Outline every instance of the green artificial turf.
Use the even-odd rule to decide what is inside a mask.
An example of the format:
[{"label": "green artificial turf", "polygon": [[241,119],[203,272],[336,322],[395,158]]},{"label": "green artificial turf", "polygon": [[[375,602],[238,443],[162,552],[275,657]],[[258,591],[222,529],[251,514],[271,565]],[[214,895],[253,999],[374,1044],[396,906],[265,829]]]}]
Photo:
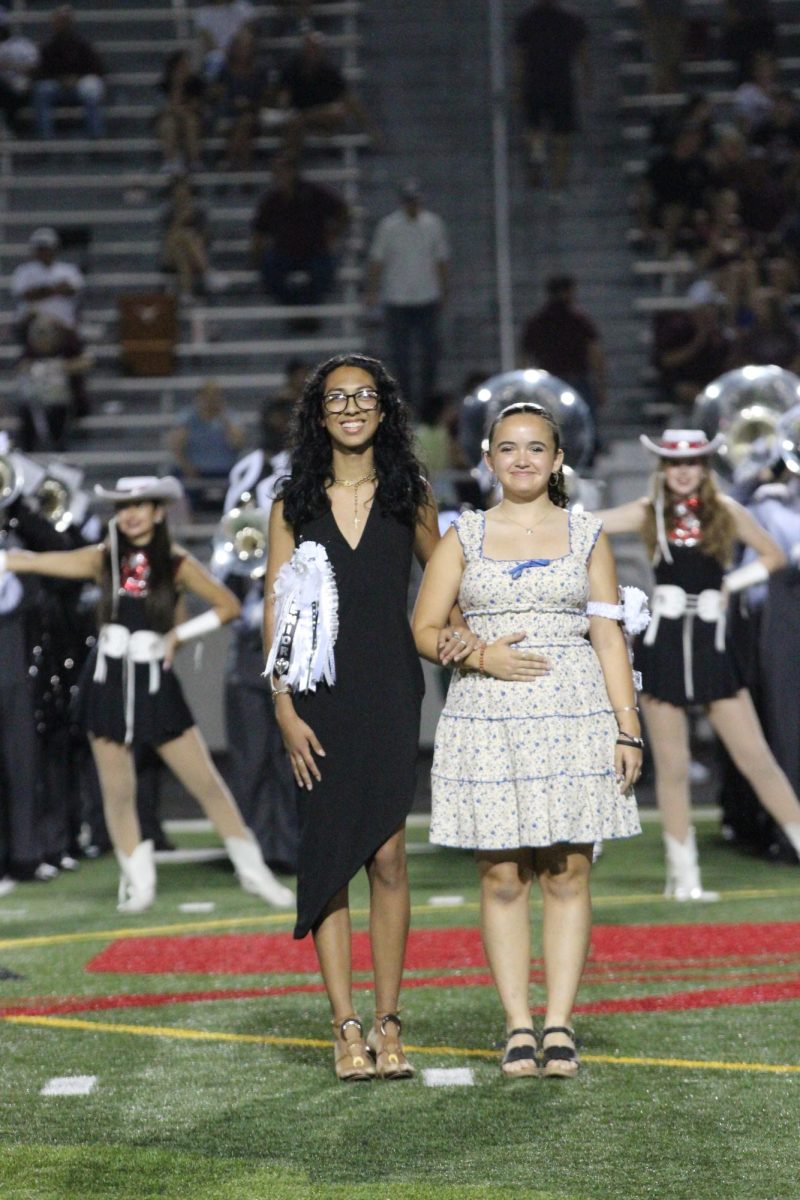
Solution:
[{"label": "green artificial turf", "polygon": [[[59,1025],[0,1022],[0,1200],[229,1200],[295,1200],[429,1200],[528,1197],[532,1200],[796,1200],[800,1194],[800,1069],[770,1073],[753,1066],[800,1067],[800,1000],[658,1012],[594,1012],[576,1016],[585,1066],[576,1081],[504,1081],[498,1069],[502,1016],[491,986],[408,987],[402,1001],[407,1034],[416,1067],[471,1067],[472,1087],[432,1088],[414,1081],[342,1086],[334,1078],[326,999],[318,992],[66,1013]],[[123,920],[113,910],[115,868],[109,858],[46,886],[26,885],[0,901],[0,965],[24,978],[0,981],[0,1005],[24,1004],[34,998],[185,992],[319,982],[300,975],[134,975],[86,972],[85,964],[124,931],[214,934],[289,931],[292,918],[274,913],[240,892],[222,865],[165,866],[159,873],[159,899],[153,911]],[[719,844],[710,825],[700,829],[705,882],[724,893],[718,905],[678,905],[660,898],[662,864],[658,829],[649,825],[642,839],[607,846],[594,876],[595,918],[601,925],[800,921],[800,872],[741,857]],[[470,855],[441,851],[410,854],[414,930],[476,925],[476,876]],[[797,962],[754,962],[680,979],[610,972],[587,979],[580,1002],[658,995],[797,977]],[[87,1096],[41,1096],[46,1079],[94,1074],[98,1086]],[[366,929],[366,888],[362,879],[353,886],[354,926]],[[213,899],[210,915],[181,914],[180,901]],[[429,898],[443,894],[464,898],[457,908],[431,908]],[[361,1012],[368,1017],[370,994],[360,993]],[[411,830],[410,841],[424,844],[424,831]],[[541,985],[533,983],[532,1003],[541,1002]]]}]

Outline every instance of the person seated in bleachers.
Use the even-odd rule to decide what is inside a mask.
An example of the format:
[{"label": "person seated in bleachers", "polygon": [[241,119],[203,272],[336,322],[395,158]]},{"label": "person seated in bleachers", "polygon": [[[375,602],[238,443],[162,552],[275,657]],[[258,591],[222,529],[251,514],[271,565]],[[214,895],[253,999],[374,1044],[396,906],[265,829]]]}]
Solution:
[{"label": "person seated in bleachers", "polygon": [[246,171],[252,168],[254,144],[258,131],[260,112],[270,99],[271,82],[269,70],[260,59],[256,39],[252,29],[246,26],[239,31],[228,46],[222,68],[213,85],[212,94],[215,106],[215,119],[225,125],[226,142],[222,166],[227,169]]},{"label": "person seated in bleachers", "polygon": [[726,321],[724,306],[725,298],[708,280],[700,279],[692,285],[687,295],[688,307],[684,310],[655,314],[653,362],[659,373],[662,388],[669,399],[687,413],[699,391],[727,369],[731,359],[734,332]]},{"label": "person seated in bleachers", "polygon": [[54,104],[75,104],[83,107],[85,134],[91,138],[101,137],[105,131],[102,103],[105,96],[104,67],[98,52],[88,40],[76,32],[73,11],[68,4],[55,9],[51,19],[51,36],[40,46],[40,61],[32,91],[32,95],[37,133],[42,138],[52,138],[55,134],[53,108]]},{"label": "person seated in bleachers", "polygon": [[310,368],[308,363],[298,358],[291,358],[284,367],[285,380],[278,390],[269,394],[262,403],[259,418],[259,443],[271,457],[285,450],[287,442],[287,432],[292,413],[302,393]]},{"label": "person seated in bleachers", "polygon": [[736,67],[738,82],[742,82],[750,76],[754,58],[760,52],[775,54],[777,47],[777,28],[775,18],[771,10],[770,0],[725,0],[721,34],[721,48],[724,57],[733,61]]},{"label": "person seated in bleachers", "polygon": [[63,325],[52,315],[40,312],[30,316],[25,324],[23,354],[17,364],[17,405],[20,421],[18,444],[23,451],[44,450],[62,451],[66,448],[68,425],[71,416],[83,415],[87,410],[86,377],[92,361],[75,329]]},{"label": "person seated in bleachers", "polygon": [[796,373],[800,372],[800,332],[797,325],[788,312],[780,296],[773,289],[763,287],[756,290],[751,299],[753,323],[737,337],[733,351],[732,366],[744,366],[749,364],[764,365],[773,364]]},{"label": "person seated in bleachers", "polygon": [[59,258],[60,239],[57,231],[49,227],[41,227],[33,231],[29,240],[32,257],[17,267],[11,276],[10,291],[16,303],[16,318],[18,335],[23,339],[25,324],[31,315],[41,312],[52,316],[62,325],[72,330],[77,330],[80,302],[85,285],[82,272],[73,264]]},{"label": "person seated in bleachers", "polygon": [[225,274],[211,269],[209,258],[210,234],[207,210],[199,201],[191,182],[185,175],[176,175],[169,181],[166,200],[160,212],[162,235],[161,261],[165,270],[176,273],[177,293],[181,300],[190,301],[195,294],[222,291],[229,284]]},{"label": "person seated in bleachers", "polygon": [[680,85],[680,73],[686,39],[687,25],[686,0],[639,0],[644,36],[652,62],[652,69],[649,86],[650,91],[655,94],[677,92]]},{"label": "person seated in bleachers", "polygon": [[800,110],[791,88],[781,87],[774,95],[771,114],[753,132],[750,139],[753,146],[764,153],[771,176],[778,178],[787,190],[796,186],[800,177]]},{"label": "person seated in bleachers", "polygon": [[751,70],[747,77],[737,88],[733,97],[733,110],[739,125],[749,139],[756,130],[771,117],[778,88],[778,63],[768,52],[760,51],[753,56]]},{"label": "person seated in bleachers", "polygon": [[299,148],[307,133],[334,133],[343,131],[352,120],[360,128],[370,133],[375,141],[381,141],[381,134],[367,110],[349,86],[342,72],[331,59],[327,51],[324,35],[316,31],[308,31],[303,37],[300,49],[286,63],[280,75],[278,106],[289,114],[286,129],[287,144]]},{"label": "person seated in bleachers", "polygon": [[25,36],[12,32],[10,15],[5,8],[0,8],[0,107],[7,130],[18,134],[19,111],[25,104],[29,95],[32,77],[39,64],[39,51],[33,42]]},{"label": "person seated in bleachers", "polygon": [[248,0],[212,0],[197,8],[193,14],[193,23],[199,37],[203,74],[207,80],[214,81],[222,69],[227,51],[235,36],[244,28],[253,26],[256,14],[253,4]]},{"label": "person seated in bleachers", "polygon": [[705,206],[711,181],[711,170],[703,149],[703,135],[701,130],[692,123],[680,128],[669,148],[658,152],[649,165],[638,187],[638,204],[640,225],[645,235],[662,237],[666,254],[673,253],[697,211]]},{"label": "person seated in bleachers", "polygon": [[189,170],[202,170],[202,140],[206,93],[206,84],[203,78],[193,71],[191,57],[186,49],[177,49],[168,56],[158,86],[164,97],[164,102],[156,118],[156,128],[164,157],[163,170],[167,172],[179,172],[185,168]]},{"label": "person seated in bleachers", "polygon": [[223,390],[217,380],[208,379],[195,396],[192,406],[180,415],[175,426],[167,436],[167,447],[175,458],[176,472],[183,481],[192,508],[218,507],[230,472],[246,441],[245,430],[227,414]]},{"label": "person seated in bleachers", "polygon": [[252,251],[254,260],[261,273],[265,289],[281,303],[289,305],[319,305],[331,291],[335,281],[338,244],[349,222],[349,210],[343,199],[332,189],[305,179],[301,174],[295,157],[285,152],[275,156],[272,165],[274,183],[258,203],[252,224]]}]

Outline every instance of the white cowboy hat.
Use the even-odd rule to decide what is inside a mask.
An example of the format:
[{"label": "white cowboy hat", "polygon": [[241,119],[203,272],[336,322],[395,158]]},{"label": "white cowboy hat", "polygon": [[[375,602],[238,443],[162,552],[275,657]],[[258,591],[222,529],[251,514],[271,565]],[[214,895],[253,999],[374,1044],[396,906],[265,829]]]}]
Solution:
[{"label": "white cowboy hat", "polygon": [[179,500],[183,495],[183,489],[179,480],[173,476],[158,477],[154,476],[119,477],[113,489],[107,489],[99,485],[95,485],[94,494],[96,498],[116,503],[147,501],[167,503]]},{"label": "white cowboy hat", "polygon": [[662,458],[669,459],[677,459],[709,456],[716,452],[725,439],[723,434],[718,433],[711,441],[702,430],[666,429],[656,443],[644,434],[640,435],[640,442],[648,450]]}]

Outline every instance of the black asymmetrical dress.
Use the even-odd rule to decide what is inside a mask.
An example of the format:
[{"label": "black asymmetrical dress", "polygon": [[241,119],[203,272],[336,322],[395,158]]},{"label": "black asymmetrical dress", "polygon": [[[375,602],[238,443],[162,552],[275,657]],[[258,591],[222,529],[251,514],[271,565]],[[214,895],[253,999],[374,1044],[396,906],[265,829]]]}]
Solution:
[{"label": "black asymmetrical dress", "polygon": [[322,780],[314,782],[312,791],[297,788],[300,823],[295,938],[302,938],[316,926],[328,901],[351,879],[406,818],[413,802],[423,678],[406,611],[414,531],[381,510],[376,497],[367,517],[359,545],[353,550],[339,529],[331,510],[301,527],[295,541],[315,541],[324,546],[335,575],[339,608],[339,629],[335,648],[336,684],[319,684],[315,692],[294,695],[296,713],[310,725],[326,753],[317,760]]}]

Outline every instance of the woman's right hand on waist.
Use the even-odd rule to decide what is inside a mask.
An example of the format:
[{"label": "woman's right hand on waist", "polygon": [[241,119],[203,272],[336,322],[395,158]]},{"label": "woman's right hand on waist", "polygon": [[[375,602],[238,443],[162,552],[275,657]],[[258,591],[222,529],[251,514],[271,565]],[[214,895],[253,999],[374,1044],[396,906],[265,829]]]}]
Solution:
[{"label": "woman's right hand on waist", "polygon": [[325,752],[310,726],[299,717],[290,703],[280,705],[276,703],[276,717],[297,785],[310,791],[313,787],[312,778],[321,782],[321,775],[313,755],[325,757]]},{"label": "woman's right hand on waist", "polygon": [[531,649],[521,649],[516,645],[528,635],[523,631],[506,635],[487,645],[482,656],[482,665],[485,673],[499,679],[507,681],[527,682],[549,673],[550,663],[543,654]]}]

